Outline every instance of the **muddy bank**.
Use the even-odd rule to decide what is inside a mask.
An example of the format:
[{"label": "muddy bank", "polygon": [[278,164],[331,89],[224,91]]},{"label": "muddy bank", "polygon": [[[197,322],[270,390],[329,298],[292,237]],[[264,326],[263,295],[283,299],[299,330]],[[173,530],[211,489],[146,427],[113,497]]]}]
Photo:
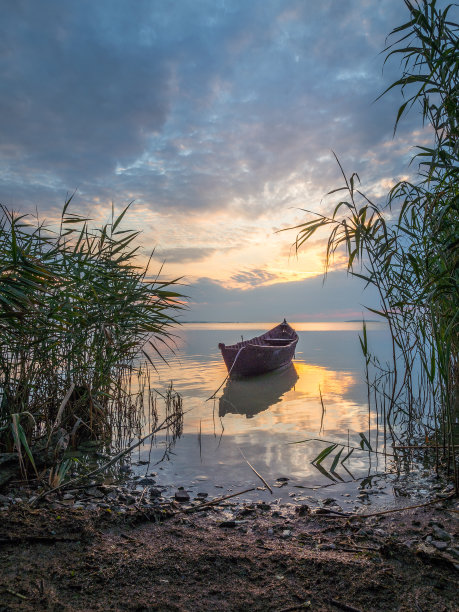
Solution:
[{"label": "muddy bank", "polygon": [[133,505],[126,513],[113,512],[109,507],[91,510],[61,506],[33,508],[19,502],[0,512],[1,610],[242,610],[404,610],[457,610],[457,578],[459,574],[459,551],[457,547],[458,500],[448,499],[420,508],[356,519],[304,505],[233,504],[230,499],[215,507],[187,514],[183,504],[173,502],[159,512]]}]

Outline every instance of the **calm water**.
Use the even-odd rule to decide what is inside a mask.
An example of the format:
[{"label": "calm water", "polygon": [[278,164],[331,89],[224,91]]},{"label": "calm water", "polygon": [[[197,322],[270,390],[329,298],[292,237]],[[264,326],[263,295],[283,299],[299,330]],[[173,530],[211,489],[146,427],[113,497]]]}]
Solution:
[{"label": "calm water", "polygon": [[[216,495],[221,487],[221,493],[262,485],[242,457],[241,451],[258,472],[271,484],[276,484],[279,477],[289,477],[289,484],[274,490],[279,497],[300,497],[302,487],[308,488],[343,482],[385,470],[384,459],[376,463],[375,455],[356,450],[347,462],[329,473],[335,453],[322,462],[323,470],[315,468],[310,462],[329,444],[319,441],[296,443],[309,437],[358,445],[361,439],[359,433],[364,432],[374,447],[383,440],[377,437],[376,415],[368,411],[366,387],[363,378],[363,360],[358,339],[361,323],[292,323],[300,338],[292,368],[251,379],[225,382],[215,400],[206,401],[225,380],[226,370],[217,346],[220,341],[229,344],[258,335],[272,327],[274,323],[248,324],[186,324],[180,329],[175,356],[169,356],[169,365],[159,365],[157,386],[161,391],[172,380],[176,389],[182,394],[185,412],[184,433],[177,443],[169,460],[153,466],[164,452],[161,440],[156,448],[142,448],[137,458],[141,461],[151,460],[150,466],[140,465],[135,469],[140,473],[157,471],[159,484],[184,487],[195,492],[203,491]],[[370,344],[383,356],[388,352],[388,338],[383,326],[377,323],[368,323]]]}]

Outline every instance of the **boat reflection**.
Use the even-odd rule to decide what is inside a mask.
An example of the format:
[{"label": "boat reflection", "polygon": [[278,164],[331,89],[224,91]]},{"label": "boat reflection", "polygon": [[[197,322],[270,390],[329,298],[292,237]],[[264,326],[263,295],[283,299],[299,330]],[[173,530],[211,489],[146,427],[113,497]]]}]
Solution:
[{"label": "boat reflection", "polygon": [[296,370],[294,364],[290,364],[288,368],[272,372],[259,376],[251,378],[232,380],[228,381],[219,400],[219,416],[223,417],[227,414],[244,414],[248,419],[280,402],[283,395],[292,389],[299,378]]}]

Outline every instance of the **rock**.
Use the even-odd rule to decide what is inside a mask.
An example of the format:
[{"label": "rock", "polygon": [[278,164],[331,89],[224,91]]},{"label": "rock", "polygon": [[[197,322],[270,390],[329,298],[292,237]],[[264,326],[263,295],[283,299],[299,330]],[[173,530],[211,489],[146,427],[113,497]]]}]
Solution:
[{"label": "rock", "polygon": [[264,511],[270,510],[270,505],[266,503],[262,502],[260,503],[258,503],[257,506],[258,508]]},{"label": "rock", "polygon": [[292,533],[291,530],[287,529],[285,530],[283,530],[281,536],[283,539],[287,539],[290,538]]},{"label": "rock", "polygon": [[296,507],[295,512],[300,516],[304,516],[310,513],[310,509],[308,505],[304,504],[301,505]]},{"label": "rock", "polygon": [[11,500],[9,497],[0,494],[0,503],[8,504],[12,501]]},{"label": "rock", "polygon": [[206,498],[208,497],[208,493],[204,492],[198,492],[197,495],[198,498]]},{"label": "rock", "polygon": [[163,492],[159,489],[154,487],[150,487],[149,493],[150,491],[150,497],[157,498],[157,497],[161,497],[162,493]]},{"label": "rock", "polygon": [[232,520],[228,520],[220,523],[219,526],[221,528],[235,528],[236,526],[236,521]]},{"label": "rock", "polygon": [[156,480],[153,478],[149,477],[145,477],[141,479],[137,482],[141,485],[152,485],[156,484]]},{"label": "rock", "polygon": [[287,477],[280,477],[275,480],[278,482],[288,482],[290,479]]},{"label": "rock", "polygon": [[335,545],[332,543],[322,543],[324,544],[320,544],[318,547],[319,550],[336,550],[336,545]]},{"label": "rock", "polygon": [[189,495],[184,489],[180,489],[176,491],[175,496],[175,500],[181,503],[187,502],[191,499]]},{"label": "rock", "polygon": [[85,490],[86,495],[91,496],[89,497],[99,498],[99,499],[104,497],[104,493],[99,489],[95,487],[91,487],[91,488]]},{"label": "rock", "polygon": [[333,498],[329,497],[331,498],[326,498],[326,499],[322,501],[323,505],[336,505],[337,503],[337,501]]},{"label": "rock", "polygon": [[449,542],[452,538],[450,534],[443,529],[437,526],[438,525],[433,525],[432,530],[436,540],[440,540],[442,541]]},{"label": "rock", "polygon": [[457,559],[459,559],[459,549],[454,547],[454,548],[449,549],[449,551],[448,552]]},{"label": "rock", "polygon": [[120,468],[120,472],[124,473],[126,474],[131,472],[131,470],[130,466],[124,465],[123,464]]},{"label": "rock", "polygon": [[272,528],[268,528],[267,532],[269,536],[270,535],[273,535],[274,532]]},{"label": "rock", "polygon": [[75,495],[70,493],[67,493],[63,495],[63,500],[73,500],[75,497]]},{"label": "rock", "polygon": [[447,542],[443,541],[433,540],[431,541],[431,545],[435,547],[438,550],[444,550],[446,549],[448,545]]}]

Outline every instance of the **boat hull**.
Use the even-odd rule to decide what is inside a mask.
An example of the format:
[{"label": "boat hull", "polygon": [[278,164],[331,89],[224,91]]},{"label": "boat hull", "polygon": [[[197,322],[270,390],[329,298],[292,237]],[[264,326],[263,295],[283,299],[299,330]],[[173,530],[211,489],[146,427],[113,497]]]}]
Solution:
[{"label": "boat hull", "polygon": [[229,378],[237,378],[260,375],[275,370],[286,367],[292,362],[298,340],[297,333],[285,322],[261,336],[229,346],[218,344],[229,374]]}]

